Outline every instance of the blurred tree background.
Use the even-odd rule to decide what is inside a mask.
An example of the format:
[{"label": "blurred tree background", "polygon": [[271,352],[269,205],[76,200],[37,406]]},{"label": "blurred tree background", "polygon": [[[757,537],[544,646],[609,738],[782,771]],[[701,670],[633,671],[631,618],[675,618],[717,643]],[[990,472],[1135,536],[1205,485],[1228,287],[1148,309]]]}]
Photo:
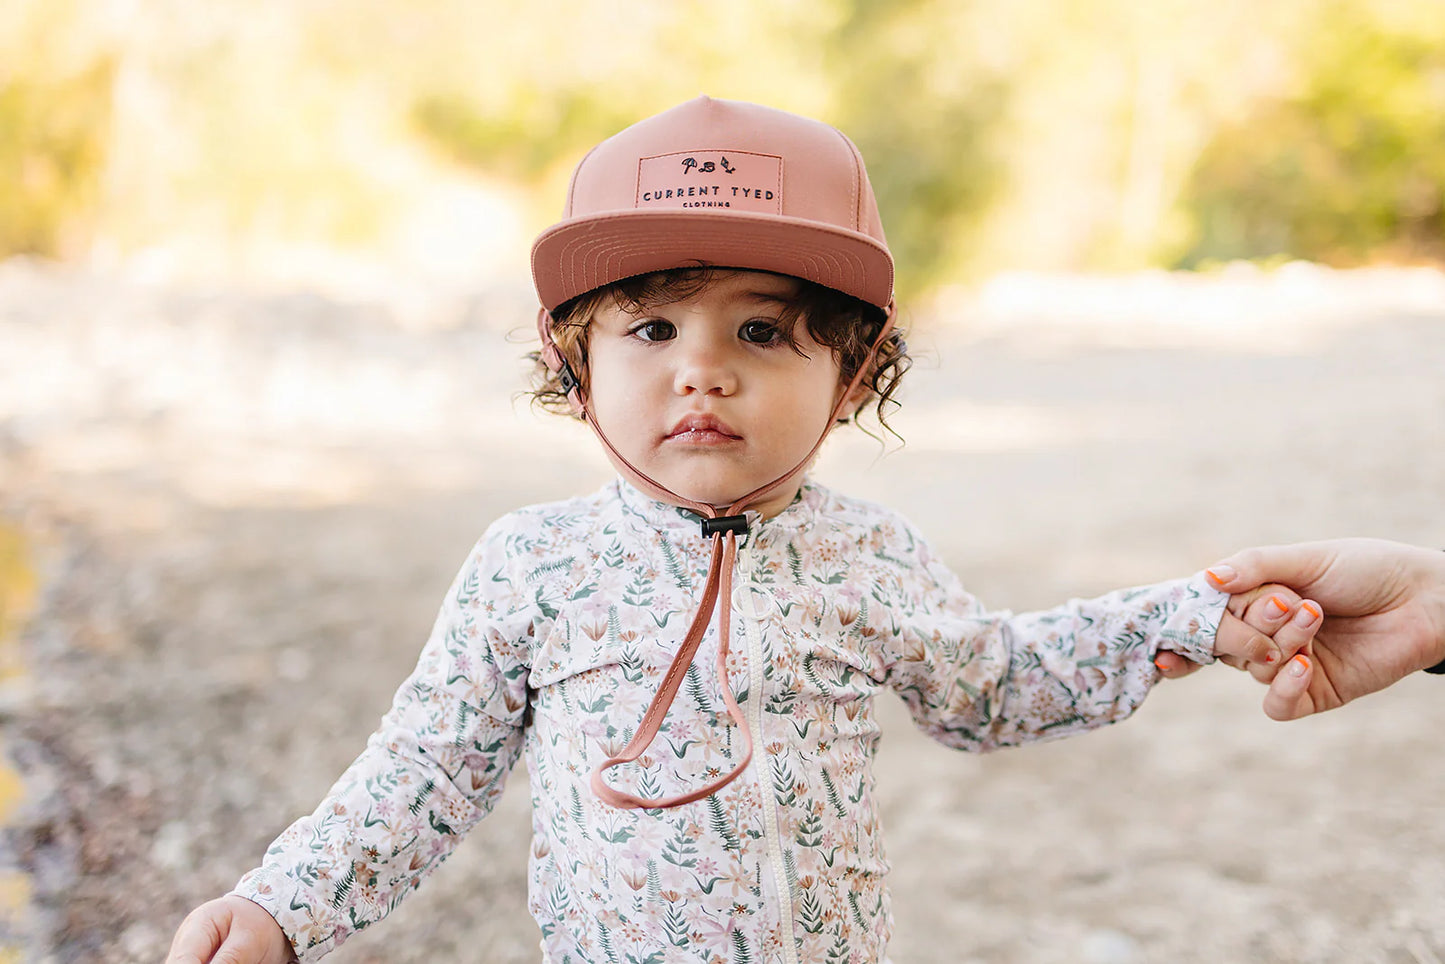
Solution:
[{"label": "blurred tree background", "polygon": [[7,0],[0,8],[0,253],[112,263],[148,257],[191,272],[266,271],[328,250],[457,275],[523,271],[527,239],[558,212],[569,171],[589,144],[634,120],[704,91],[820,116],[850,133],[866,154],[900,264],[903,295],[1006,268],[1093,269],[1196,267],[1228,259],[1312,259],[1334,264],[1445,259],[1445,19],[1438,0],[1012,0],[732,0],[728,2],[537,0],[526,4],[425,0],[405,5],[375,0]]}]

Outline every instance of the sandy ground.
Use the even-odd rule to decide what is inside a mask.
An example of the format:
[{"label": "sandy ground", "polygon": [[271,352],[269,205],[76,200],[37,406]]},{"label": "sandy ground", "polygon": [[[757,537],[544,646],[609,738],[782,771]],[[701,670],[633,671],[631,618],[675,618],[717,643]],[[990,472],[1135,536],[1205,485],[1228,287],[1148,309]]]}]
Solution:
[{"label": "sandy ground", "polygon": [[[609,473],[583,432],[514,403],[529,302],[524,289],[398,302],[345,303],[313,294],[185,288],[12,263],[0,266],[0,523],[23,532],[45,589],[19,642],[26,672],[0,686],[0,726],[26,795],[9,819],[6,860],[28,879],[29,903],[9,929],[33,962],[158,962],[186,909],[229,888],[282,826],[311,807],[360,746],[410,666],[452,573],[486,523],[511,507],[600,485]],[[996,607],[1026,608],[1193,571],[1245,544],[1361,533],[1445,546],[1445,281],[1429,272],[1345,276],[1300,269],[1287,276],[1084,281],[1014,278],[919,322],[913,342],[921,358],[897,424],[909,444],[886,455],[863,435],[832,441],[817,474],[836,487],[900,507],[926,530],[973,591]],[[1242,675],[1220,668],[1161,688],[1133,721],[1083,738],[976,758],[928,744],[890,701],[880,775],[894,874],[895,962],[1417,962],[1445,961],[1445,681],[1420,676],[1336,714],[1287,726],[1268,722],[1257,708],[1261,692]],[[525,911],[526,784],[518,773],[496,813],[392,920],[356,938],[331,958],[344,964],[537,961],[537,930]]]}]

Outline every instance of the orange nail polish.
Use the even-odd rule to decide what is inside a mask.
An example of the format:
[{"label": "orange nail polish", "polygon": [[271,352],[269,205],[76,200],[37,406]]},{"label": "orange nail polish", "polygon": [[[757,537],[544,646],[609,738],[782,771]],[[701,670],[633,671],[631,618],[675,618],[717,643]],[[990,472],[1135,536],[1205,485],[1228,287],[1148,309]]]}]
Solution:
[{"label": "orange nail polish", "polygon": [[1206,569],[1205,571],[1208,578],[1214,583],[1216,587],[1222,587],[1234,573],[1224,575],[1214,569]]},{"label": "orange nail polish", "polygon": [[1310,613],[1313,617],[1317,619],[1321,617],[1322,613],[1315,605],[1307,601],[1302,603],[1302,607]]},{"label": "orange nail polish", "polygon": [[1292,675],[1297,676],[1303,676],[1309,669],[1311,665],[1309,658],[1303,654],[1297,654],[1290,662],[1289,669]]},{"label": "orange nail polish", "polygon": [[1289,607],[1276,595],[1270,597],[1270,601],[1274,606],[1278,607],[1279,614],[1287,613],[1289,611]]}]

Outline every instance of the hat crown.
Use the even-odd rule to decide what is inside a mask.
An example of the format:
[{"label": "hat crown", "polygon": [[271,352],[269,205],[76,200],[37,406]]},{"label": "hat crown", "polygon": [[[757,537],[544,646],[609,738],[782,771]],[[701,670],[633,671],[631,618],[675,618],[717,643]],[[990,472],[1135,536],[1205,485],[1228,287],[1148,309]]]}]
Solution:
[{"label": "hat crown", "polygon": [[729,207],[691,207],[692,211],[748,210],[785,215],[866,234],[886,244],[875,198],[859,151],[845,135],[825,123],[762,105],[711,98],[703,95],[633,125],[598,144],[575,170],[563,216],[568,218],[621,210],[681,208],[690,201],[728,202]]},{"label": "hat crown", "polygon": [[549,309],[586,291],[637,274],[696,264],[777,272],[811,280],[883,307],[892,299],[893,267],[872,187],[858,149],[843,133],[824,123],[765,106],[701,96],[624,129],[591,149],[574,170],[562,221],[541,233],[533,247],[533,271],[541,303]]}]

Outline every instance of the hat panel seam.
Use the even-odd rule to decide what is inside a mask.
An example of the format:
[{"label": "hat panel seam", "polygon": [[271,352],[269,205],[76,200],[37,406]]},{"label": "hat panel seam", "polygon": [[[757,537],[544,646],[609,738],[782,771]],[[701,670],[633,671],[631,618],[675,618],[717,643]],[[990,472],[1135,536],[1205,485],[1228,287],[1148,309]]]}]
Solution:
[{"label": "hat panel seam", "polygon": [[862,207],[861,172],[863,168],[860,155],[856,147],[848,137],[835,127],[827,125],[834,135],[843,142],[846,151],[853,163],[852,191],[851,206],[854,212],[853,217],[853,230],[862,233]]},{"label": "hat panel seam", "polygon": [[576,167],[569,185],[565,213],[570,217],[574,209],[577,182],[588,166],[588,162],[598,150],[607,141],[603,141],[589,149]]}]

